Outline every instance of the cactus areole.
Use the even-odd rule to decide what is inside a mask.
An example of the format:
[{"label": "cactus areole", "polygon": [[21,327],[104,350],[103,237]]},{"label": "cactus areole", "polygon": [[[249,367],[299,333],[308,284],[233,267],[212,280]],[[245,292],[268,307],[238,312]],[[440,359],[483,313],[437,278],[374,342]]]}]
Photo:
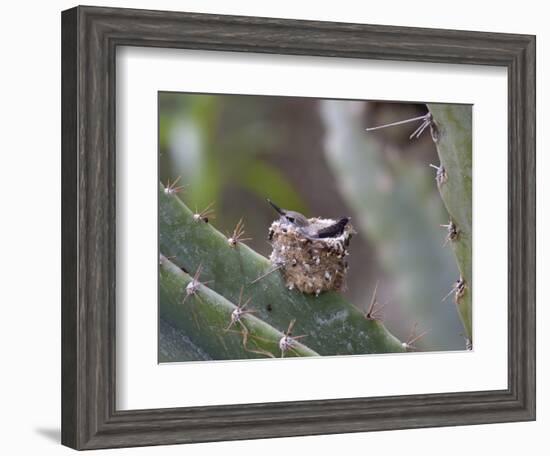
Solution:
[{"label": "cactus areole", "polygon": [[312,218],[308,219],[308,227],[315,230],[306,231],[282,218],[273,222],[269,231],[269,237],[273,249],[269,259],[274,266],[280,268],[286,284],[289,289],[296,289],[303,293],[318,295],[326,291],[345,289],[345,280],[348,267],[346,258],[349,254],[349,245],[351,237],[355,232],[348,219],[338,235],[331,237],[312,237],[309,233],[310,231],[321,232],[326,228],[336,226],[340,222],[330,219]]}]

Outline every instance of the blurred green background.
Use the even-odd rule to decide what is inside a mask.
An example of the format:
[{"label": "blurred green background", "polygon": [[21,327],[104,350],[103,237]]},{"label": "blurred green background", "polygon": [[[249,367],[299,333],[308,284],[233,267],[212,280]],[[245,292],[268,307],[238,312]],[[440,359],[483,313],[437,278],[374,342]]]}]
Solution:
[{"label": "blurred green background", "polygon": [[[270,198],[282,207],[302,212],[309,217],[318,216],[336,218],[349,215],[358,234],[352,240],[346,296],[357,308],[366,309],[377,280],[379,301],[387,304],[384,308],[384,321],[389,330],[402,340],[406,340],[413,325],[417,322],[419,331],[429,331],[417,344],[420,350],[461,350],[465,347],[461,324],[452,300],[441,301],[459,275],[451,249],[442,247],[447,233],[439,225],[448,221],[429,163],[439,164],[435,147],[428,131],[417,140],[408,139],[417,124],[409,124],[366,133],[365,128],[426,114],[428,108],[423,104],[333,100],[291,97],[193,94],[161,92],[159,96],[159,160],[160,180],[165,183],[181,176],[179,183],[187,185],[180,197],[194,211],[215,202],[216,217],[212,222],[220,231],[230,233],[240,218],[244,218],[247,237],[254,238],[246,244],[267,257],[271,250],[267,240],[267,230],[276,215],[265,200]],[[160,322],[160,361],[177,359],[177,331],[164,322]]]}]

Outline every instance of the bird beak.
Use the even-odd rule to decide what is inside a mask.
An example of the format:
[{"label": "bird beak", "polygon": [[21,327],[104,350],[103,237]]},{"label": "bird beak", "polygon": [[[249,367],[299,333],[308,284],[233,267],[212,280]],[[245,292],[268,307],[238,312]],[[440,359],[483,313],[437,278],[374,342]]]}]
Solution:
[{"label": "bird beak", "polygon": [[273,207],[276,212],[282,216],[286,215],[284,214],[286,213],[269,199],[267,199],[267,202]]}]

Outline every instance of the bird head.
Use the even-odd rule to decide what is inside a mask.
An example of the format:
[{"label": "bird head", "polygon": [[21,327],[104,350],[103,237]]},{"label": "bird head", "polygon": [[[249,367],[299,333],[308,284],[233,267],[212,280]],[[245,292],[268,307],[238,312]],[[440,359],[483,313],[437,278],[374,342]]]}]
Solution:
[{"label": "bird head", "polygon": [[275,204],[271,200],[267,199],[268,202],[281,217],[285,221],[294,225],[301,228],[307,227],[310,223],[308,219],[303,215],[299,212],[282,209]]}]

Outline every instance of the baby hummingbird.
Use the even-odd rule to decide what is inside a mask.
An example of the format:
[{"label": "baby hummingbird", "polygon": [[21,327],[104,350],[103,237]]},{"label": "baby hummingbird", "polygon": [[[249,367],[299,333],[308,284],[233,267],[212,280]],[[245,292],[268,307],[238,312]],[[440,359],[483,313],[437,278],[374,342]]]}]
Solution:
[{"label": "baby hummingbird", "polygon": [[309,220],[305,216],[300,213],[294,211],[290,211],[282,209],[275,204],[269,199],[267,199],[268,203],[272,206],[277,213],[288,222],[298,227],[303,228],[307,228],[310,224]]},{"label": "baby hummingbird", "polygon": [[282,209],[275,204],[269,199],[267,199],[268,202],[281,217],[283,219],[289,223],[300,229],[301,232],[306,236],[310,238],[322,238],[335,237],[341,235],[350,219],[349,217],[340,218],[337,222],[329,226],[320,229],[315,227],[305,216],[298,212]]}]

